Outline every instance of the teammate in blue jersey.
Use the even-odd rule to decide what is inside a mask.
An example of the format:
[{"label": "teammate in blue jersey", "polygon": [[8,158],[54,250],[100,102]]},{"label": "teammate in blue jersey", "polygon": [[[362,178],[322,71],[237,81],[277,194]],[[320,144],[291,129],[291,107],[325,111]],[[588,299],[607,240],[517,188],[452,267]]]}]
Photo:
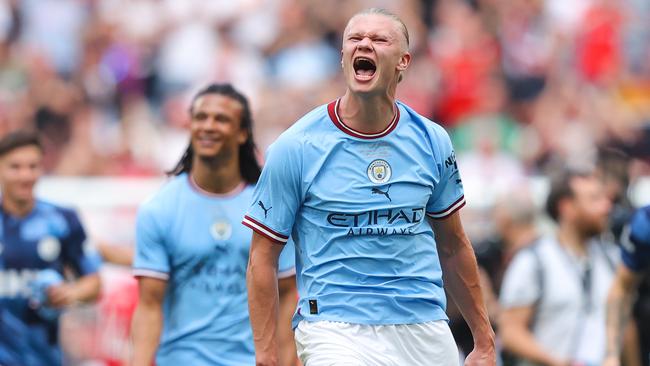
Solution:
[{"label": "teammate in blue jersey", "polygon": [[[636,290],[645,274],[650,270],[650,206],[645,206],[637,211],[626,228],[624,229],[621,246],[622,254],[622,263],[619,267],[609,293],[607,304],[607,353],[604,365],[609,366],[619,366],[621,353],[621,334],[630,313]],[[650,354],[642,355],[645,359],[644,363],[650,362]]]},{"label": "teammate in blue jersey", "polygon": [[[254,363],[254,344],[248,314],[245,276],[252,232],[240,223],[252,196],[253,186],[259,178],[260,168],[255,158],[251,112],[246,98],[228,84],[213,84],[200,91],[193,99],[190,110],[191,141],[183,157],[172,173],[175,177],[140,208],[137,220],[134,274],[138,277],[140,300],[134,315],[132,334],[134,347],[133,365],[150,365],[155,354],[157,365],[249,365]],[[287,364],[296,358],[289,319],[296,303],[294,256],[293,247],[287,247],[280,260],[278,277],[283,299],[286,306],[283,331],[279,335]]]},{"label": "teammate in blue jersey", "polygon": [[[94,300],[99,293],[100,281],[97,271],[98,261],[84,253],[86,234],[75,211],[34,198],[33,188],[42,173],[42,147],[36,135],[30,132],[17,131],[9,134],[0,140],[0,185],[2,192],[0,239],[0,365],[61,365],[62,356],[58,341],[58,316],[63,308],[77,302]],[[64,271],[78,278],[74,281],[64,281]]]},{"label": "teammate in blue jersey", "polygon": [[463,230],[458,211],[465,203],[462,185],[450,140],[443,128],[419,115],[406,105],[394,100],[397,84],[410,62],[407,29],[398,17],[382,9],[369,9],[352,17],[344,32],[341,62],[348,90],[340,99],[313,110],[284,132],[268,150],[266,163],[243,223],[254,230],[248,273],[249,303],[259,365],[277,365],[277,347],[274,340],[277,300],[275,275],[277,258],[290,235],[295,243],[299,303],[294,319],[295,335],[299,356],[305,365],[458,365],[458,353],[446,321],[443,283],[458,305],[472,330],[476,347],[466,360],[466,365],[491,365],[495,363],[494,336],[481,295],[477,267],[472,248]]}]

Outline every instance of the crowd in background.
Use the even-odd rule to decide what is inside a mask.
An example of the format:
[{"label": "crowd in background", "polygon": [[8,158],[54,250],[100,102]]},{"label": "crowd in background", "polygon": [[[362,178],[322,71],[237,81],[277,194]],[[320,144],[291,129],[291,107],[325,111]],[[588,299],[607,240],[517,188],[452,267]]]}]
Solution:
[{"label": "crowd in background", "polygon": [[187,95],[211,81],[229,81],[246,92],[254,105],[258,142],[261,152],[303,113],[342,94],[339,52],[342,32],[349,16],[363,7],[382,6],[397,12],[410,28],[413,61],[399,89],[397,97],[450,130],[468,178],[516,179],[519,175],[545,173],[559,160],[579,164],[592,163],[600,146],[614,146],[636,157],[650,154],[642,139],[650,136],[650,3],[640,0],[427,0],[382,1],[248,0],[243,1],[103,0],[1,0],[0,9],[0,132],[28,125],[41,131],[47,144],[47,171],[55,175],[153,175],[169,169],[187,142],[185,130]]},{"label": "crowd in background", "polygon": [[505,266],[502,260],[537,234],[538,211],[521,183],[531,176],[547,176],[565,165],[580,168],[598,166],[606,179],[608,192],[614,203],[612,213],[614,234],[632,207],[624,192],[629,182],[650,172],[650,8],[647,0],[276,0],[0,0],[0,135],[17,128],[28,127],[40,130],[45,147],[46,172],[52,175],[158,176],[171,169],[187,145],[187,97],[210,82],[229,81],[249,95],[254,112],[255,132],[260,155],[277,136],[310,109],[342,95],[345,86],[340,74],[340,47],[342,32],[349,17],[363,7],[382,6],[399,14],[409,28],[413,60],[398,90],[398,98],[420,113],[443,125],[451,134],[465,184],[478,184],[491,201],[490,215],[469,214],[468,232],[473,236],[479,257],[497,247],[499,261],[482,263],[494,281],[500,282]]}]

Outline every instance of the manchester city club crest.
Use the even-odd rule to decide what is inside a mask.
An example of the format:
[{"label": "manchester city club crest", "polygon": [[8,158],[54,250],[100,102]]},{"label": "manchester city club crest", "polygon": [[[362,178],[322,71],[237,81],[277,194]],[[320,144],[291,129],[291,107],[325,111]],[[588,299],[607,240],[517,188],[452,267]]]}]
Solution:
[{"label": "manchester city club crest", "polygon": [[40,258],[47,262],[52,262],[58,258],[61,250],[61,246],[59,241],[57,238],[50,236],[46,236],[38,242],[37,247],[37,252]]},{"label": "manchester city club crest", "polygon": [[390,165],[385,160],[381,159],[376,159],[370,163],[367,170],[367,174],[370,181],[376,184],[382,184],[387,182],[391,179],[392,171]]},{"label": "manchester city club crest", "polygon": [[232,232],[232,226],[230,222],[225,219],[217,219],[212,225],[210,229],[210,233],[215,240],[221,241],[230,239]]}]

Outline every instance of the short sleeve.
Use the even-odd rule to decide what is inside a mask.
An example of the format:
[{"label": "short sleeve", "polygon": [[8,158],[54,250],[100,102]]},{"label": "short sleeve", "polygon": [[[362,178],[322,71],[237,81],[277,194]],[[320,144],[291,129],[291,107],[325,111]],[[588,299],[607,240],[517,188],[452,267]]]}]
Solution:
[{"label": "short sleeve", "polygon": [[287,278],[296,275],[295,260],[295,246],[292,240],[289,240],[283,249],[281,253],[279,258],[278,269],[278,278]]},{"label": "short sleeve", "polygon": [[638,272],[642,271],[650,266],[650,206],[638,210],[632,218],[629,224],[624,228],[621,243],[622,261],[626,267],[633,271]]},{"label": "short sleeve", "polygon": [[87,236],[76,212],[72,211],[67,211],[63,213],[68,227],[67,235],[62,238],[62,254],[64,263],[72,268],[76,274],[82,276],[94,273],[98,271],[100,263],[99,258],[87,252],[86,247]]},{"label": "short sleeve", "polygon": [[136,238],[135,253],[133,267],[133,272],[134,276],[151,277],[166,280],[168,279],[170,270],[169,257],[165,243],[163,234],[161,227],[157,221],[156,213],[151,207],[143,206],[138,213],[136,223]]},{"label": "short sleeve", "polygon": [[266,156],[266,162],[254,192],[252,201],[242,223],[258,233],[279,244],[284,244],[288,241],[295,219],[296,214],[302,201],[301,186],[301,172],[302,158],[299,142],[282,137],[269,147]]},{"label": "short sleeve", "polygon": [[538,277],[540,275],[534,255],[530,249],[525,249],[516,254],[505,273],[501,289],[499,300],[503,308],[509,308],[533,305],[540,297],[540,291]]},{"label": "short sleeve", "polygon": [[442,128],[434,144],[434,149],[438,149],[438,155],[442,161],[437,161],[435,169],[439,172],[439,181],[436,183],[431,196],[427,204],[427,215],[432,218],[437,219],[443,219],[453,214],[465,205],[464,191],[454,151],[448,134]]}]

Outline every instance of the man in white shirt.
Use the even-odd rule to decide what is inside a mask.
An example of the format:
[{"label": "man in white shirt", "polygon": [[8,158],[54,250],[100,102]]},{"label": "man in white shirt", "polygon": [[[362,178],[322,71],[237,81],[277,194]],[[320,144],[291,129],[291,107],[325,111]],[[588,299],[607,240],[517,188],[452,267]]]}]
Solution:
[{"label": "man in white shirt", "polygon": [[503,311],[499,325],[505,349],[518,358],[518,365],[539,364],[556,366],[569,364],[598,365],[603,361],[605,346],[605,305],[608,289],[614,276],[616,248],[597,239],[607,226],[607,220],[611,205],[600,180],[593,174],[566,172],[552,183],[546,206],[547,212],[558,225],[554,235],[546,237],[516,255],[506,273],[500,298]]}]

